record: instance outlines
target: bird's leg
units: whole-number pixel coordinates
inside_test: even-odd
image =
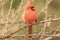
[[[37,19],[36,18],[35,23],[37,23]]]

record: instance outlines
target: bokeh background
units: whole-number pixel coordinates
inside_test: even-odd
[[[2,38],[3,40],[24,40],[28,40],[30,39],[26,37],[28,36],[24,37],[24,35],[27,35],[28,31],[27,25],[23,22],[22,17],[23,12],[24,14],[24,9],[28,2],[28,0],[0,0],[0,38]],[[56,40],[60,40],[60,35],[59,32],[60,34],[60,19],[57,18],[60,18],[60,0],[53,0],[50,2],[51,1],[49,0],[29,0],[32,1],[36,10],[38,14],[38,20],[37,18],[38,22],[37,20],[38,24],[37,22],[34,26],[33,24],[33,34],[37,34],[37,37],[33,36],[32,40]],[[12,33],[14,34],[9,36],[13,36],[10,38],[6,38],[4,39],[3,38],[3,37],[8,36],[10,34]],[[51,21],[44,22],[42,23],[38,23],[42,21],[49,20],[50,19]],[[16,31],[20,29],[23,29],[17,32]],[[52,21],[51,19],[57,19]],[[51,3],[49,4],[47,3],[49,2]],[[45,9],[44,11],[43,8],[45,8]],[[27,26],[26,27],[26,28],[23,27]],[[59,34],[58,36],[57,34]],[[56,34],[57,36],[55,36]],[[47,4],[48,4],[48,5],[47,6]],[[46,6],[47,7],[45,7],[45,6]],[[20,21],[21,21],[21,22],[20,23]],[[15,32],[17,33],[14,33]],[[22,35],[22,36],[21,37],[21,35]],[[51,36],[52,35],[54,36]],[[50,38],[51,39],[49,39],[49,38]]]

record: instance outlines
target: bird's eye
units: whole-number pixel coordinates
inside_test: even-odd
[[[31,7],[31,10],[34,11],[35,11],[34,7]]]

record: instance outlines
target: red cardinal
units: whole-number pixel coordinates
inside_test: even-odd
[[[31,37],[32,34],[32,25],[29,25],[30,24],[31,24],[37,20],[37,13],[34,8],[34,6],[32,2],[29,2],[27,6],[25,8],[24,12],[22,16],[24,22],[28,24],[28,33],[30,36],[27,37],[31,38],[32,36]]]
[[[32,2],[29,2],[27,6],[25,8],[23,15],[22,14],[23,21],[29,24],[33,24],[32,23],[37,20],[37,13],[34,8],[34,6]]]

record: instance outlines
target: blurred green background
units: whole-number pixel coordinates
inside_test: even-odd
[[[48,8],[47,11],[49,12],[47,13],[47,19],[59,18],[60,17],[60,0],[54,0],[48,5]],[[46,1],[45,0],[36,0],[33,3],[35,7],[35,8],[39,16],[38,16],[38,22],[41,21],[45,20],[44,18],[45,18],[45,13],[44,12],[40,12],[41,10],[46,5]],[[47,28],[46,28],[45,34],[47,34],[47,35],[52,35],[54,32],[56,32],[56,34],[60,32],[60,30],[58,30],[58,32],[56,30],[57,28],[60,29],[60,20],[56,21],[49,22],[47,23]],[[15,13],[21,3],[21,0],[13,0],[13,3],[12,3],[12,9],[11,9],[10,15],[8,17],[9,19],[15,15]],[[7,16],[9,11],[9,9],[11,5],[10,4],[11,3],[11,0],[6,0],[4,1],[3,14],[4,14],[4,17],[5,18],[4,21],[6,21]],[[21,24],[14,24],[13,26],[11,24],[8,24],[8,34],[11,33],[15,31],[18,29],[25,26],[25,23],[21,23]],[[27,5],[27,2],[28,0],[23,0],[23,4],[21,8],[22,8],[21,11],[19,13],[17,13],[18,15],[17,15],[17,18],[15,17],[14,18],[16,18],[16,20],[15,21],[17,22],[18,21],[22,20],[22,14],[23,14],[25,6]],[[43,24],[33,25],[33,34],[38,34],[40,31],[42,35],[43,31],[41,32],[42,28],[44,28],[44,23]],[[28,30],[27,28],[20,32],[17,33],[13,35],[24,35],[24,34],[27,34]],[[28,40],[27,38],[9,38],[7,40]],[[40,40],[40,37],[33,38],[33,40]],[[3,26],[1,27],[1,25],[0,25],[0,30],[4,29],[5,26]],[[60,40],[60,38],[56,38],[56,39],[54,38],[52,40]],[[0,15],[1,15],[2,6],[0,7]],[[0,21],[3,17],[0,16]],[[14,20],[11,20],[13,22]],[[1,28],[3,28],[1,29]],[[44,37],[44,38],[46,38]],[[32,1],[32,0],[31,0]],[[0,2],[1,3],[1,2]],[[1,5],[1,4],[0,4]]]

